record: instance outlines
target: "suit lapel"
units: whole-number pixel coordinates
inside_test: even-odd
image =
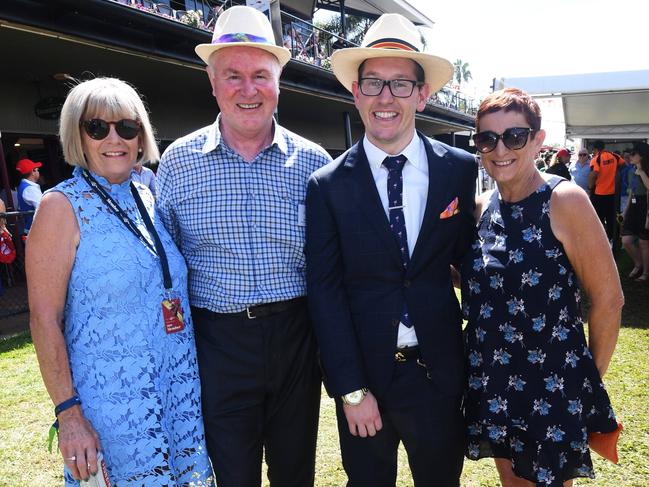
[[[417,131],[418,136],[423,140],[426,152],[428,165],[428,190],[425,210],[422,223],[408,269],[409,274],[425,255],[427,250],[430,246],[430,241],[434,228],[439,221],[439,215],[450,201],[451,189],[448,184],[448,175],[453,169],[450,163],[444,156],[447,152],[445,148],[438,144],[433,145],[426,136]]]
[[[357,203],[360,209],[365,215],[369,223],[375,228],[377,236],[382,240],[394,258],[396,263],[401,265],[401,257],[399,248],[395,237],[389,225],[389,221],[385,213],[366,155],[362,146],[362,140],[351,148],[345,161],[345,167],[351,170],[352,180],[359,189],[355,191],[356,197],[354,199]]]

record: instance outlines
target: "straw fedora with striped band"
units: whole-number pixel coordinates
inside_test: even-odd
[[[423,68],[425,75],[425,81],[430,87],[431,93],[435,93],[449,81],[453,74],[453,66],[448,60],[434,55],[422,52],[420,35],[414,24],[404,17],[398,14],[383,14],[372,25],[368,30],[362,42],[361,47],[342,49],[334,52],[331,59],[332,70],[339,81],[347,90],[352,91],[352,83],[358,80],[358,68],[364,60],[375,58],[394,57],[411,59],[419,64]]]
[[[211,43],[207,44],[200,44],[195,47],[196,54],[207,64],[212,53],[222,48],[239,46],[244,47],[255,47],[266,51],[276,56],[282,67],[292,58],[290,52],[287,48],[276,45],[272,28],[268,19],[264,14],[253,8],[245,6],[233,6],[224,11],[218,18],[215,26]]]

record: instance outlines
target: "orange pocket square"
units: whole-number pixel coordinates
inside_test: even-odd
[[[618,465],[619,460],[617,449],[617,445],[620,434],[623,428],[622,424],[618,421],[618,426],[614,432],[604,433],[593,432],[588,434],[588,442],[590,449],[597,453],[604,458]]]
[[[459,213],[458,205],[459,203],[458,197],[455,197],[446,207],[444,211],[440,213],[439,219],[445,219],[450,217]]]

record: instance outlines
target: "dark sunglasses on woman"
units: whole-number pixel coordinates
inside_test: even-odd
[[[138,121],[129,119],[124,119],[114,122],[110,122],[100,119],[93,119],[82,121],[81,124],[90,138],[97,140],[104,140],[109,134],[111,125],[114,125],[116,132],[122,139],[129,140],[136,138],[142,128]]]
[[[529,134],[534,131],[531,127],[513,127],[505,130],[502,134],[498,134],[492,131],[485,131],[474,134],[472,138],[478,151],[482,153],[488,153],[494,150],[497,146],[498,140],[502,140],[503,144],[510,150],[517,150],[523,148],[527,143]]]

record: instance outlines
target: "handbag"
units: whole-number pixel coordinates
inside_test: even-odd
[[[619,464],[619,459],[617,449],[617,445],[620,434],[623,429],[622,423],[618,422],[617,427],[614,431],[606,433],[592,432],[588,434],[588,442],[590,449],[599,455],[615,464]]]
[[[0,233],[0,263],[5,264],[9,264],[13,263],[16,257],[16,251],[14,243],[8,231],[2,230]]]

